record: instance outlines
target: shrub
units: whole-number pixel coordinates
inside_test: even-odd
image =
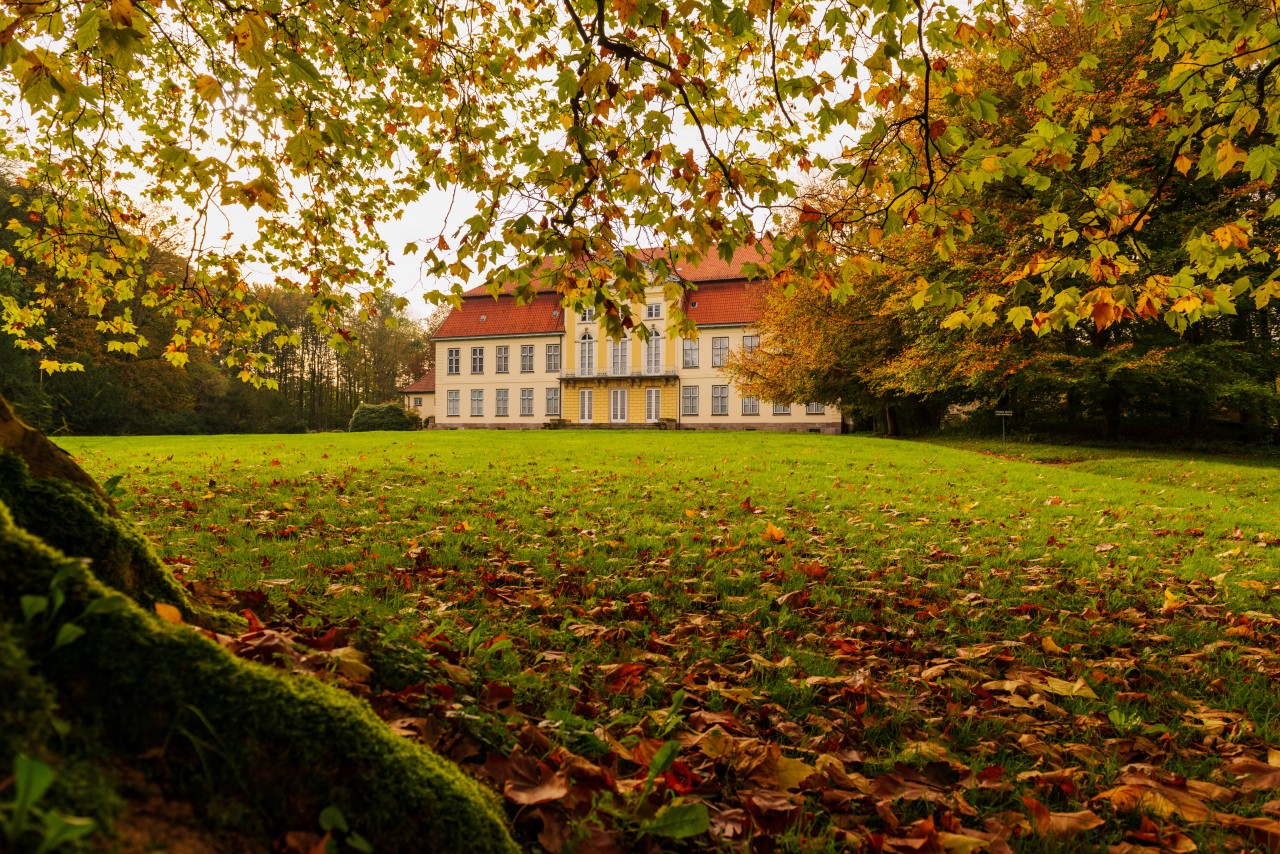
[[[411,430],[420,428],[420,418],[397,403],[393,402],[379,405],[361,403],[352,415],[348,428],[349,432],[388,430]]]

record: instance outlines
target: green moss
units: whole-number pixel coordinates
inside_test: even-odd
[[[32,671],[32,663],[12,624],[6,621],[0,621],[0,699],[0,767],[0,778],[7,774],[16,753],[38,754],[54,733],[53,723],[56,710],[55,694],[51,686]]]
[[[0,502],[9,507],[17,525],[67,556],[92,559],[94,575],[106,585],[127,593],[148,610],[159,602],[176,605],[191,619],[196,613],[181,587],[154,554],[141,534],[125,521],[111,515],[103,499],[82,487],[63,480],[31,478],[25,463],[13,453],[0,452]]]
[[[17,525],[6,507],[0,503],[0,627],[7,625],[18,678],[53,691],[63,715],[80,737],[127,762],[142,754],[160,757],[161,782],[177,796],[210,803],[212,815],[268,838],[292,829],[318,829],[320,811],[333,804],[377,850],[515,851],[495,797],[450,763],[427,750],[392,734],[364,703],[314,679],[292,676],[235,658],[192,627],[166,624],[131,600],[114,596],[115,607],[101,608],[114,594],[88,567],[98,565],[92,548],[84,548],[93,563],[69,559]],[[22,619],[20,597],[47,595],[55,578],[64,598],[57,622],[74,621],[85,633],[69,645],[52,648],[59,625],[37,628]],[[83,519],[129,552],[135,533],[120,530],[87,498],[72,509],[73,519],[98,510],[96,519]],[[62,526],[63,542],[93,545]],[[33,688],[36,707],[49,695]],[[2,484],[14,473],[0,474]]]

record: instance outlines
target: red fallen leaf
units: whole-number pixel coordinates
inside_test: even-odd
[[[663,784],[669,789],[680,795],[690,794],[702,781],[700,777],[692,771],[685,762],[678,760],[673,762],[671,768],[662,774],[660,778]]]
[[[253,633],[262,632],[265,628],[253,611],[249,609],[244,609],[239,613],[248,620],[249,628],[249,633]]]
[[[631,662],[617,665],[603,665],[599,668],[606,674],[606,684],[610,691],[616,693],[631,693],[637,688],[643,689],[640,678],[648,668],[643,664]]]
[[[829,570],[817,561],[807,563],[799,564],[795,567],[811,580],[818,581],[824,580],[829,575]]]
[[[1034,829],[1039,835],[1057,836],[1073,834],[1097,828],[1105,823],[1103,819],[1091,810],[1084,810],[1073,812],[1050,812],[1046,806],[1030,796],[1023,796],[1022,801],[1027,806]]]
[[[512,753],[506,768],[506,778],[503,785],[503,793],[510,800],[518,804],[528,806],[551,802],[564,797],[569,793],[570,787],[567,775],[558,771],[553,772],[546,764],[522,752]]]

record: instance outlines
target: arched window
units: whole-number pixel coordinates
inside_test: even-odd
[[[579,342],[579,375],[584,376],[593,376],[595,372],[595,341],[590,332],[584,332],[581,336]]]
[[[625,335],[619,341],[610,341],[610,373],[617,376],[629,374],[629,340]]]
[[[649,337],[646,343],[645,356],[645,372],[649,374],[660,374],[663,368],[662,361],[662,346],[661,335],[656,326],[652,324],[649,328]]]

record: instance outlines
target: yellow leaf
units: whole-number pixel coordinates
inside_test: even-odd
[[[786,536],[783,530],[778,527],[770,521],[763,536],[767,540],[778,543],[784,543],[786,540]]]
[[[124,28],[132,26],[134,7],[132,0],[112,0],[110,7],[109,13],[112,23],[118,27]]]
[[[1046,690],[1055,695],[1081,697],[1089,699],[1098,699],[1096,694],[1082,678],[1078,679],[1075,683],[1053,677],[1046,677]]]
[[[182,625],[184,621],[180,610],[176,607],[166,603],[158,602],[154,604],[154,610],[160,618],[169,623],[176,625]]]
[[[776,762],[776,779],[780,788],[784,790],[792,790],[798,788],[801,782],[816,773],[814,768],[799,760],[789,758],[781,755]]]
[[[1067,654],[1067,650],[1064,649],[1057,644],[1051,635],[1042,636],[1042,648],[1046,653],[1053,654]]]
[[[194,82],[194,89],[198,96],[209,103],[213,103],[221,97],[222,93],[221,85],[216,78],[206,74],[202,74],[197,77]]]
[[[1184,604],[1180,598],[1171,589],[1166,588],[1163,593],[1164,603],[1162,607],[1162,613],[1169,613],[1179,608]]]
[[[1213,235],[1223,250],[1233,245],[1241,249],[1248,249],[1249,241],[1247,232],[1235,223],[1228,223],[1214,230]]]
[[[1185,176],[1193,164],[1192,160],[1184,154],[1180,154],[1174,161],[1175,168],[1182,174]]]
[[[1247,157],[1246,152],[1229,139],[1224,139],[1218,146],[1216,154],[1216,168],[1219,176],[1224,176],[1232,170],[1236,165],[1245,161]]]

